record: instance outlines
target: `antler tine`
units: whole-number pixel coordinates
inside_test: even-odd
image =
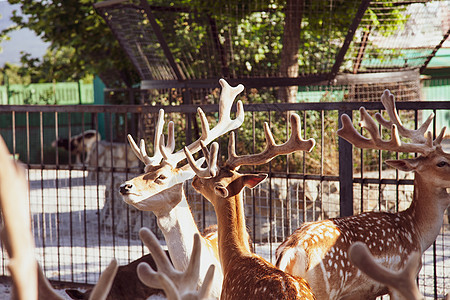
[[[199,139],[188,146],[189,152],[194,153],[198,152],[201,148],[200,141],[203,141],[205,145],[207,145],[220,136],[241,126],[244,120],[244,114],[243,103],[239,100],[237,103],[237,110],[236,117],[233,121],[230,116],[233,103],[237,95],[244,90],[244,86],[241,84],[235,87],[231,87],[224,79],[220,79],[219,82],[222,88],[219,104],[219,119],[215,127],[209,130],[209,124],[205,115],[201,107],[197,110],[201,121],[202,133]],[[182,149],[171,155],[165,160],[172,165],[176,165],[180,161],[186,157],[184,149]]]
[[[423,298],[416,284],[416,277],[421,267],[421,260],[420,253],[416,252],[412,253],[407,261],[403,270],[396,272],[388,269],[376,262],[365,243],[359,242],[355,242],[350,247],[348,251],[350,261],[363,272],[375,280],[392,288],[400,292],[405,299],[423,299]]]
[[[219,169],[217,163],[217,158],[219,147],[217,142],[211,143],[211,151],[208,150],[204,142],[202,141],[200,142],[203,154],[207,162],[207,167],[203,168],[199,167],[196,162],[191,153],[187,147],[184,148],[185,155],[190,166],[194,172],[198,177],[207,178],[213,177],[217,175]]]
[[[174,125],[173,121],[170,121],[168,125],[168,140],[166,145],[165,143],[164,134],[161,134],[160,139],[159,147],[159,151],[160,151],[164,160],[166,161],[170,160],[170,156],[173,152],[175,148],[175,140]]]
[[[117,272],[118,268],[117,260],[113,259],[108,266],[101,274],[97,283],[93,289],[89,297],[89,300],[102,300],[106,299],[108,295],[114,280],[115,276]]]
[[[301,137],[300,118],[297,114],[291,114],[291,124],[292,132],[288,141],[280,145],[276,145],[268,124],[264,122],[264,129],[266,141],[266,147],[264,151],[255,155],[249,155],[237,156],[235,150],[234,132],[230,136],[228,152],[229,157],[226,164],[230,169],[236,169],[242,165],[260,165],[268,162],[278,155],[288,154],[297,151],[311,151],[315,144],[315,140],[311,138],[312,139],[305,140]]]
[[[414,130],[408,129],[404,127],[400,119],[396,107],[395,100],[394,96],[387,88],[381,96],[381,101],[387,112],[391,121],[389,121],[383,118],[380,113],[376,113],[375,117],[380,124],[386,128],[390,129],[393,124],[397,125],[399,133],[402,136],[411,139],[412,143],[417,143],[422,144],[427,141],[425,134],[428,128],[434,117],[434,113],[432,113],[422,125],[418,129]]]
[[[128,140],[132,150],[139,159],[144,163],[146,167],[149,166],[154,166],[158,165],[161,161],[163,157],[160,149],[161,137],[163,131],[164,123],[164,110],[160,108],[159,112],[155,130],[154,145],[154,153],[153,157],[149,157],[145,149],[145,142],[142,138],[140,141],[140,145],[139,148],[130,134],[127,135]]]

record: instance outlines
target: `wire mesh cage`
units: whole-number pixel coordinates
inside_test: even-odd
[[[178,1],[136,1],[125,0],[100,2],[95,5],[97,11],[105,20],[134,64],[142,79],[142,88],[151,89],[163,86],[167,88],[187,87],[197,89],[217,86],[217,78],[224,77],[245,82],[249,86],[261,87],[304,86],[316,85],[327,86],[338,84],[343,80],[355,85],[355,92],[350,94],[349,100],[356,99],[362,93],[379,93],[378,81],[369,77],[338,77],[343,74],[357,74],[415,70],[422,70],[449,36],[449,1],[333,1],[329,0],[311,1],[300,0],[278,1],[228,1],[224,3],[213,1],[190,2]],[[397,74],[389,83],[400,82],[402,91],[409,90],[407,99],[420,100],[418,78],[406,80]],[[296,97],[278,93],[278,99],[295,101]],[[199,101],[208,101],[203,95]],[[370,84],[367,88],[360,84]]]

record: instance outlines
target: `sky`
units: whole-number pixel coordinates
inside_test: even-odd
[[[6,62],[10,63],[19,64],[20,61],[21,51],[27,52],[32,54],[32,57],[36,57],[40,58],[45,54],[48,44],[44,43],[35,33],[27,29],[21,29],[21,30],[14,32],[9,35],[11,40],[0,43],[0,47],[3,50],[0,53],[0,68],[2,68]],[[0,0],[0,31],[1,31],[14,24],[10,19],[13,9],[21,10],[19,5],[11,5],[5,0]]]

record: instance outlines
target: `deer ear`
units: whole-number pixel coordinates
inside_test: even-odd
[[[224,198],[228,197],[229,193],[227,188],[221,185],[216,185],[214,188],[214,190],[216,194],[217,195]]]
[[[402,171],[414,171],[417,169],[418,165],[418,161],[415,159],[403,159],[399,160],[388,160],[384,161],[390,166]]]
[[[268,175],[266,174],[260,174],[256,175],[244,175],[242,179],[244,180],[244,185],[249,188],[253,188],[257,186],[260,183],[267,178]]]

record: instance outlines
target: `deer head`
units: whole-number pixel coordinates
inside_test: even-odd
[[[174,126],[173,122],[169,122],[168,127],[168,141],[165,145],[164,136],[162,133],[164,124],[164,111],[160,110],[155,132],[154,147],[154,154],[152,158],[148,156],[145,149],[145,142],[141,140],[139,148],[129,134],[128,139],[133,150],[137,156],[145,165],[145,174],[139,176],[128,181],[121,185],[120,192],[125,202],[132,205],[141,210],[149,210],[153,211],[161,209],[168,205],[174,206],[178,203],[170,203],[169,198],[177,202],[181,197],[180,193],[182,193],[180,187],[184,181],[193,177],[194,174],[188,164],[177,168],[178,163],[186,157],[182,149],[173,153],[175,146],[175,139]],[[214,128],[210,129],[204,112],[199,108],[198,113],[201,121],[202,133],[199,139],[186,147],[193,153],[197,152],[201,149],[200,142],[207,144],[222,135],[239,127],[243,123],[244,117],[243,103],[239,100],[237,104],[237,113],[236,117],[233,121],[230,116],[231,107],[236,96],[245,88],[241,85],[232,88],[223,78],[219,82],[222,88],[219,105],[219,118],[218,122]],[[175,194],[175,197],[169,197],[159,194],[162,192]],[[198,162],[200,165],[203,161]]]

